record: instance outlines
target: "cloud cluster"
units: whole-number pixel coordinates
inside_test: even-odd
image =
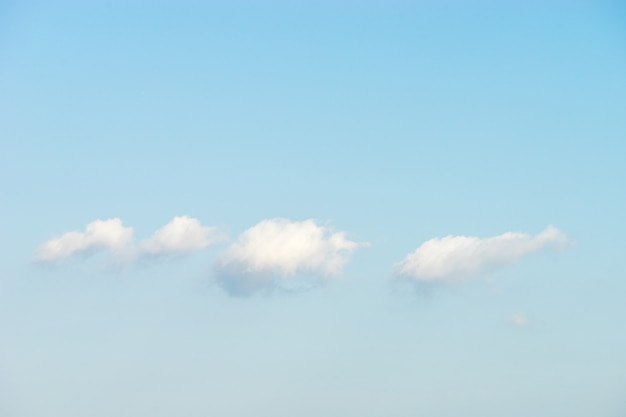
[[[515,262],[528,255],[546,249],[553,249],[566,245],[569,241],[566,235],[553,226],[549,226],[535,237],[525,233],[510,232],[488,238],[484,238],[461,236],[448,236],[441,238],[436,238],[426,241],[402,261],[396,265],[396,275],[401,277],[420,282],[441,283],[454,283],[474,277],[479,273],[499,266]]]
[[[129,227],[124,227],[120,219],[96,220],[87,225],[84,232],[74,231],[65,233],[42,244],[35,254],[35,261],[42,263],[56,263],[70,259],[78,255],[86,256],[105,251],[113,252],[122,258],[129,259],[137,259],[148,257],[188,254],[202,249],[223,239],[214,227],[204,227],[197,219],[186,216],[178,216],[155,232],[150,238],[143,240],[139,248],[135,247],[133,240],[133,229]]]
[[[314,220],[292,221],[281,217],[262,221],[245,231],[218,255],[213,266],[214,280],[231,295],[243,296],[278,288],[289,291],[312,287],[331,280],[340,275],[351,254],[365,244],[349,240],[344,232],[335,230]],[[515,262],[533,253],[562,247],[570,242],[566,235],[552,225],[535,236],[524,233],[510,232],[487,238],[460,236],[449,236],[431,239],[423,243],[396,265],[394,275],[412,282],[434,284],[450,284],[466,281],[494,268]],[[117,256],[118,263],[126,266],[134,261],[159,257],[190,254],[227,239],[214,227],[203,226],[199,220],[188,216],[177,216],[137,245],[133,240],[133,229],[123,225],[121,219],[96,220],[88,224],[84,231],[67,232],[42,244],[36,252],[35,260],[40,263],[57,263],[80,255],[87,256],[101,252],[109,252]],[[512,323],[522,325],[526,322],[518,316]]]
[[[48,263],[59,262],[80,254],[87,255],[106,250],[122,250],[132,241],[133,233],[133,229],[129,227],[124,227],[120,219],[116,218],[107,220],[95,220],[87,225],[84,232],[74,231],[65,233],[59,237],[50,240],[42,244],[37,251],[35,258],[38,262]]]
[[[347,239],[344,232],[336,232],[329,228],[318,224],[313,220],[294,222],[280,218],[263,221],[243,232],[236,241],[221,254],[215,266],[216,279],[221,286],[233,295],[248,295],[258,291],[280,287],[289,289],[303,285],[315,285],[339,274],[351,253],[362,244]]]

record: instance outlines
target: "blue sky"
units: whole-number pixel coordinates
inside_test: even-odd
[[[426,2],[121,2],[8,2],[0,5],[0,185],[3,235],[0,245],[0,413],[6,417],[73,416],[361,416],[620,416],[626,414],[625,251],[626,173],[626,9],[617,2]]]

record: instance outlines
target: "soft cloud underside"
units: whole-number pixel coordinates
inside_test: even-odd
[[[217,280],[225,289],[233,294],[244,295],[264,289],[270,289],[282,283],[298,281],[295,276],[301,274],[314,276],[308,280],[318,282],[340,273],[349,256],[360,244],[346,239],[344,232],[334,232],[329,228],[318,225],[312,220],[293,222],[286,219],[264,220],[243,233],[238,240],[222,253],[215,267]]]
[[[477,237],[455,236],[449,236],[442,238],[436,238],[426,241],[397,265],[397,275],[422,282],[455,282],[469,278],[484,270],[506,264],[515,262],[528,255],[545,249],[558,247],[568,243],[568,239],[564,234],[553,226],[549,226],[535,237],[524,233],[509,232],[498,236],[482,239]]]

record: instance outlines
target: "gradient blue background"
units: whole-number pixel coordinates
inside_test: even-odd
[[[626,243],[626,8],[618,2],[399,2],[244,2],[14,2],[0,3],[0,226],[0,415],[8,417],[241,416],[343,416],[618,417],[626,415]],[[355,254],[340,283],[301,294],[232,298],[210,283],[211,265],[219,246],[177,262],[156,262],[119,274],[103,271],[101,257],[56,268],[41,268],[30,262],[39,243],[98,218],[120,217],[141,239],[182,213],[236,235],[261,220],[276,217],[327,221],[354,240],[372,243]],[[393,265],[428,238],[453,234],[487,237],[509,231],[536,233],[552,223],[577,242],[566,254],[532,256],[469,285],[423,293],[389,283]],[[506,325],[507,316],[522,311],[531,323],[522,329]]]

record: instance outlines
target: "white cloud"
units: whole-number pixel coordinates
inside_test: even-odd
[[[242,233],[237,240],[221,254],[215,266],[217,281],[230,293],[236,295],[247,295],[260,290],[267,290],[275,287],[292,288],[302,283],[311,285],[327,279],[340,273],[349,256],[360,244],[347,239],[344,232],[335,232],[327,227],[318,225],[314,220],[295,222],[280,218],[263,221]]]
[[[508,232],[494,237],[484,238],[461,236],[450,236],[432,239],[425,242],[396,266],[396,272],[398,276],[422,282],[436,282],[449,283],[461,281],[469,278],[484,270],[517,261],[525,256],[541,250],[560,247],[567,244],[569,240],[563,233],[553,226],[549,226],[535,237],[525,233]]]
[[[522,313],[516,313],[511,316],[507,319],[507,323],[513,326],[518,327],[522,327],[526,326],[530,323],[529,322],[526,316]]]
[[[39,248],[35,256],[36,261],[50,263],[61,261],[78,254],[91,254],[100,251],[109,249],[114,250],[122,250],[132,241],[133,229],[122,225],[122,221],[118,218],[106,220],[96,220],[88,224],[84,232],[74,231],[66,233],[57,238],[52,239],[42,244]]]
[[[140,252],[143,255],[150,255],[154,256],[176,254],[186,254],[203,249],[212,244],[225,239],[217,233],[217,228],[202,226],[199,220],[186,216],[177,216],[172,219],[172,221],[156,231],[150,238],[146,239],[141,243]]]
[[[127,267],[142,257],[170,255],[184,255],[202,249],[225,238],[218,234],[216,228],[202,226],[199,220],[186,216],[176,216],[170,222],[158,230],[150,237],[142,241],[138,248],[133,242],[133,229],[129,227],[124,227],[121,220],[117,218],[108,220],[96,220],[88,224],[84,232],[74,231],[66,233],[57,238],[49,240],[40,246],[35,256],[36,261],[46,263],[52,263],[65,260],[79,254],[88,255],[98,252],[108,250],[114,251],[116,256],[114,260],[116,267]]]

